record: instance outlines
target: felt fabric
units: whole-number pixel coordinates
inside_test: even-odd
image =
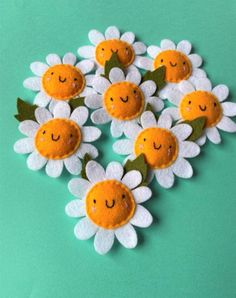
[[[17,98],[17,110],[18,114],[15,115],[15,117],[18,121],[31,120],[36,121],[35,116],[34,114],[37,107],[37,105],[32,105],[19,98]]]
[[[159,66],[161,67],[157,67],[155,70],[151,71],[147,71],[144,76],[143,79],[143,81],[149,80],[153,80],[154,81],[156,85],[158,90],[162,89],[165,86],[166,82],[165,77],[166,67],[164,66]]]
[[[147,163],[145,162],[145,158],[144,154],[139,154],[136,159],[132,160],[127,160],[127,161],[124,166],[126,172],[133,171],[131,170],[136,170],[140,172],[142,176],[141,184],[142,182],[143,184],[146,180],[148,169]]]

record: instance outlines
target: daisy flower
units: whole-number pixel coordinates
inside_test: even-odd
[[[166,67],[166,83],[165,87],[160,90],[159,96],[164,99],[166,98],[166,91],[173,88],[181,82],[181,81],[186,80],[194,81],[196,78],[206,77],[206,73],[201,69],[199,68],[202,63],[202,58],[197,54],[190,54],[192,46],[190,42],[186,40],[180,41],[176,46],[174,42],[167,39],[163,39],[160,44],[160,47],[154,45],[148,46],[147,52],[151,58],[143,57],[136,58],[138,67],[148,70],[154,70],[163,65]]]
[[[37,92],[34,101],[35,104],[41,107],[46,107],[50,102],[50,109],[51,111],[58,101],[65,101],[80,96],[84,96],[93,92],[92,88],[90,86],[94,75],[85,75],[93,70],[95,64],[91,61],[85,60],[76,63],[77,57],[72,53],[66,53],[62,59],[56,54],[49,54],[46,58],[46,63],[36,62],[31,63],[30,67],[32,71],[36,76],[27,78],[22,85],[27,88]]]
[[[85,107],[78,107],[71,113],[69,104],[65,102],[61,102],[56,105],[52,115],[46,108],[38,107],[35,111],[35,117],[37,122],[30,120],[25,120],[19,124],[19,131],[28,137],[19,140],[15,143],[14,148],[15,152],[22,154],[30,154],[27,159],[27,165],[32,170],[39,170],[46,165],[46,171],[47,175],[55,178],[61,175],[64,165],[68,172],[75,175],[80,174],[82,166],[80,161],[87,152],[92,158],[97,157],[98,153],[96,148],[92,145],[87,143],[97,140],[100,136],[101,132],[98,128],[87,126],[83,126],[88,118],[88,109]]]
[[[192,134],[192,127],[186,124],[180,124],[172,127],[172,120],[170,115],[161,115],[157,122],[153,112],[147,111],[141,115],[141,126],[137,124],[133,124],[126,132],[127,139],[119,140],[114,143],[113,149],[117,154],[128,155],[127,159],[133,159],[143,153],[150,169],[149,176],[149,181],[150,183],[155,174],[156,179],[161,186],[165,188],[169,188],[173,186],[174,182],[174,174],[179,177],[184,178],[190,178],[193,174],[193,170],[191,164],[184,158],[191,158],[196,156],[200,153],[200,149],[198,145],[192,142],[185,140]]]
[[[110,59],[113,52],[116,52],[121,63],[126,67],[136,63],[136,58],[145,53],[146,51],[146,46],[141,42],[135,42],[135,37],[134,33],[130,32],[126,32],[120,36],[120,32],[118,28],[114,26],[109,26],[105,32],[105,36],[100,32],[96,30],[91,30],[88,35],[90,42],[94,45],[83,46],[78,49],[78,53],[81,57],[94,60],[98,68],[97,73],[101,74],[105,65],[106,61]]]
[[[109,74],[109,80],[99,75],[95,76],[93,83],[93,88],[96,90],[97,94],[93,94],[86,96],[85,103],[89,108],[96,109],[91,116],[93,123],[98,124],[103,124],[111,122],[110,130],[113,137],[119,137],[122,135],[132,122],[137,122],[146,106],[149,103],[154,111],[157,112],[163,109],[164,105],[162,100],[152,95],[156,92],[156,86],[154,82],[150,80],[141,83],[141,75],[137,68],[128,71],[126,77],[121,69],[117,68],[113,68]]]
[[[206,121],[204,133],[197,141],[198,145],[203,145],[206,141],[206,137],[212,142],[216,144],[221,143],[221,138],[218,129],[228,132],[236,132],[236,123],[232,121],[229,117],[236,116],[236,103],[228,102],[224,102],[228,96],[229,90],[226,85],[218,85],[212,89],[212,85],[209,79],[205,78],[196,81],[194,85],[189,82],[184,81],[179,84],[178,88],[171,90],[167,93],[167,99],[177,107],[170,107],[163,111],[164,114],[170,114],[174,120],[193,120],[199,117],[206,117]]]
[[[88,180],[77,178],[72,179],[68,185],[70,192],[78,198],[68,203],[65,210],[68,216],[73,217],[83,217],[76,225],[74,229],[75,236],[82,241],[90,238],[95,235],[94,244],[95,250],[100,254],[104,254],[108,252],[113,245],[115,236],[124,247],[131,249],[137,245],[137,235],[133,226],[145,228],[151,225],[152,221],[152,215],[140,204],[148,200],[152,194],[151,190],[145,186],[139,186],[142,180],[142,176],[139,171],[134,170],[127,172],[124,176],[124,170],[121,164],[117,162],[110,162],[105,171],[100,164],[94,161],[89,161],[86,166],[86,173]]]

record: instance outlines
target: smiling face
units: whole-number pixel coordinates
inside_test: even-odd
[[[103,67],[105,66],[105,62],[109,60],[110,59],[113,52],[116,52],[120,61],[125,67],[129,66],[133,62],[134,58],[134,51],[132,47],[126,42],[121,40],[115,39],[110,39],[112,40],[107,40],[103,41],[97,45],[95,52],[95,57],[97,62]]]
[[[80,144],[81,140],[81,132],[79,126],[73,121],[65,119],[52,119],[41,126],[38,130],[35,137],[35,146],[38,152],[44,157],[48,159],[62,159],[67,157],[73,154],[78,148]]]
[[[194,91],[184,96],[180,103],[180,112],[182,119],[187,120],[193,120],[199,117],[206,117],[206,127],[210,127],[214,126],[221,120],[222,114],[222,109],[220,104],[218,100],[215,96],[215,95],[209,92],[203,91]]]
[[[183,80],[184,80],[188,79],[191,74],[192,70],[192,67],[190,61],[187,56],[180,52],[175,50],[166,50],[157,55],[157,56],[154,61],[154,69],[156,69],[161,66],[164,65],[166,68],[166,81],[172,83],[177,83]]]
[[[107,180],[100,182],[96,183],[89,191],[86,197],[86,211],[89,218],[97,225],[106,229],[110,229],[117,228],[127,223],[134,213],[136,205],[132,194],[128,188],[123,184],[115,180]]]
[[[47,95],[57,100],[65,100],[70,99],[82,92],[85,86],[85,79],[83,75],[79,69],[71,65],[67,64],[58,64],[60,65],[55,65],[49,68],[45,73],[42,78],[42,85]]]
[[[134,152],[137,157],[141,154],[144,154],[146,161],[151,168],[156,169],[161,169],[166,168],[173,164],[177,157],[178,153],[178,145],[176,137],[169,131],[165,129],[156,127],[154,128],[148,128],[143,130],[137,137],[135,141],[134,148]]]
[[[144,96],[140,88],[136,85],[132,83],[128,82],[119,82],[111,85],[106,91],[104,95],[104,105],[107,112],[110,116],[119,120],[130,120],[135,118],[139,116],[143,110],[144,106]]]

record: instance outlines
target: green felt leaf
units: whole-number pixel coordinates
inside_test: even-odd
[[[69,101],[69,105],[70,105],[72,111],[76,109],[76,108],[80,106],[84,106],[84,97],[80,97],[78,98],[74,98]]]
[[[140,154],[136,159],[132,160],[127,160],[126,165],[125,163],[124,168],[126,173],[132,170],[136,170],[140,172],[142,175],[142,180],[141,184],[144,185],[147,177],[148,167],[145,161],[145,158],[143,154]]]
[[[143,79],[143,81],[151,80],[155,82],[158,90],[162,89],[165,85],[166,84],[165,80],[165,76],[166,68],[165,66],[161,66],[153,71],[148,71],[144,74]]]
[[[190,125],[191,126],[193,130],[191,135],[189,136],[187,140],[190,141],[195,141],[200,137],[202,136],[206,121],[206,117],[200,117],[190,121],[188,120],[182,122],[180,123],[185,123]]]
[[[109,80],[109,74],[112,68],[117,67],[121,69],[123,71],[124,71],[124,67],[120,61],[118,57],[117,53],[113,52],[110,59],[105,63],[104,72],[103,76]]]
[[[17,108],[18,114],[14,115],[15,118],[20,122],[24,121],[25,120],[31,120],[36,121],[35,114],[35,109],[39,106],[35,105],[32,105],[26,102],[20,98],[17,98]]]
[[[86,173],[86,170],[85,169],[88,162],[92,159],[88,153],[87,152],[84,156],[83,161],[82,159],[82,164],[81,177],[84,179],[88,180]]]

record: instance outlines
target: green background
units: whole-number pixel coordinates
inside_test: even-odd
[[[92,241],[77,241],[73,234],[73,230],[76,220],[67,217],[64,212],[64,207],[72,198],[67,189],[69,175],[65,175],[57,180],[47,177],[44,171],[34,172],[27,169],[24,157],[14,153],[12,147],[15,141],[21,137],[17,129],[18,123],[12,116],[16,111],[16,97],[20,96],[29,101],[33,101],[33,93],[23,88],[22,81],[30,75],[29,64],[35,60],[44,61],[47,54],[53,52],[62,55],[68,51],[76,52],[79,46],[89,44],[87,34],[90,29],[97,28],[103,32],[108,25],[117,25],[122,31],[131,30],[147,44],[158,44],[162,38],[169,38],[177,41],[188,38],[194,45],[194,49],[205,59],[204,67],[214,84],[225,83],[230,87],[232,101],[236,98],[235,70],[236,50],[235,30],[236,26],[236,1],[204,0],[193,1],[175,0],[144,1],[124,0],[83,1],[43,0],[1,0],[0,5],[0,201],[0,298],[48,298],[95,297],[99,298],[122,297],[198,298],[217,297],[227,298],[236,297],[236,198],[235,193],[236,171],[236,135],[222,134],[223,142],[220,146],[207,143],[199,157],[193,160],[195,175],[191,180],[177,180],[176,186],[170,190],[160,189],[156,183],[152,183],[154,197],[146,205],[155,217],[155,221],[151,228],[138,231],[140,242],[136,250],[128,250],[117,244],[107,256],[101,256],[95,253]],[[111,152],[113,140],[109,135],[108,126],[103,129],[104,135],[101,141],[97,143],[101,153],[100,160],[104,167],[110,160],[122,160]]]

